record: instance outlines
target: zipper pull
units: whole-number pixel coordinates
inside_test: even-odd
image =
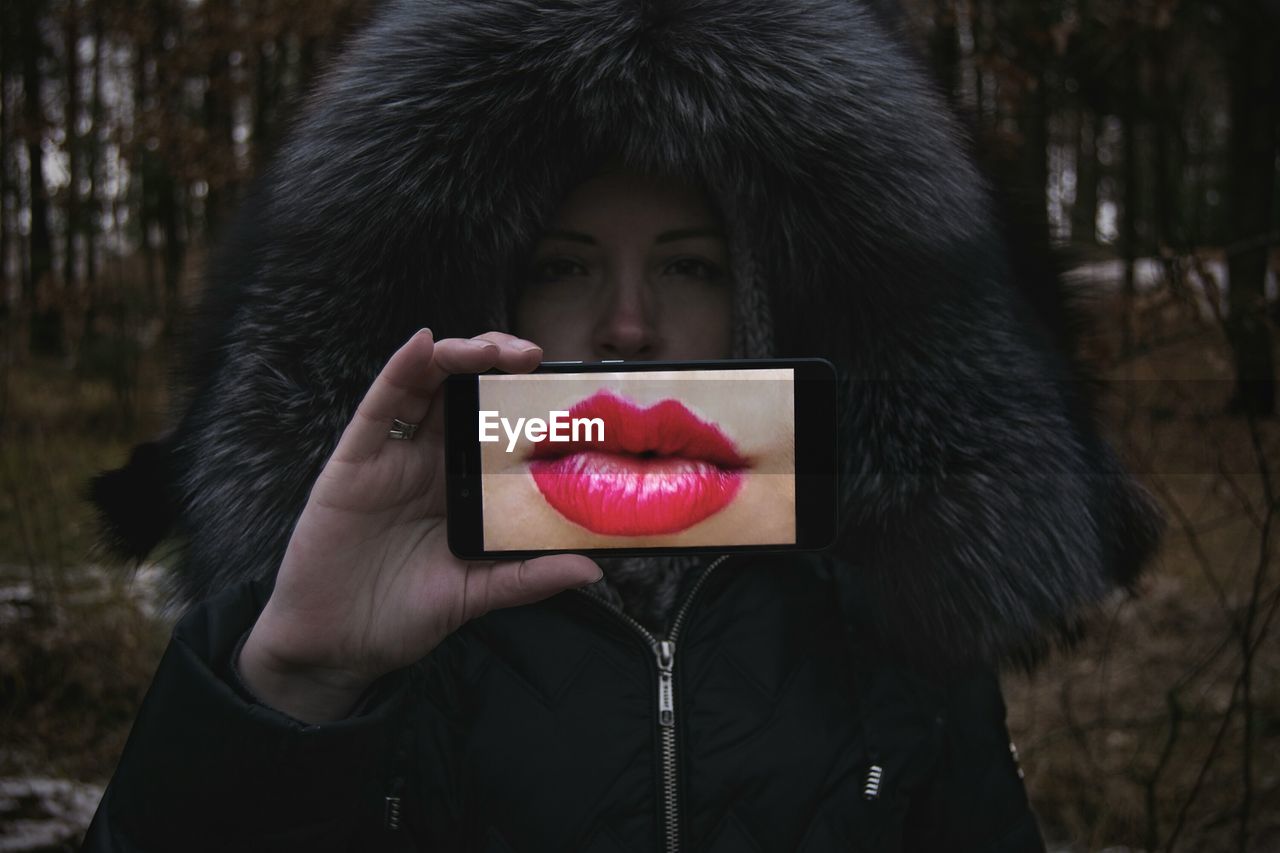
[[[384,823],[387,829],[394,831],[400,829],[401,811],[401,797],[390,795],[385,797],[384,818]]]
[[[657,643],[657,652],[659,672],[658,688],[659,716],[659,724],[664,727],[674,726],[673,675],[674,642],[663,640]]]
[[[392,780],[388,793],[384,798],[384,826],[389,830],[399,830],[401,825],[402,803],[402,797],[405,786],[404,776],[398,776]],[[397,760],[402,760],[405,754],[403,747],[397,753]]]

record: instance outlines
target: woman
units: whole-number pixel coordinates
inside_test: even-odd
[[[581,850],[1035,850],[1042,846],[1008,742],[996,667],[1036,657],[1116,584],[1130,583],[1156,543],[1157,516],[1096,433],[1067,358],[1021,291],[980,179],[938,97],[868,9],[847,0],[775,2],[420,3],[390,2],[326,78],[251,199],[214,272],[202,324],[183,378],[190,391],[173,432],[97,483],[96,496],[123,551],[144,555],[172,525],[185,542],[179,591],[196,605],[176,631],[88,837],[88,849]],[[605,561],[564,554],[519,564],[463,564],[446,551],[441,497],[438,386],[448,372],[530,370],[542,359],[691,359],[729,356],[826,356],[842,369],[842,540],[830,555]],[[696,232],[675,248],[659,235]]]

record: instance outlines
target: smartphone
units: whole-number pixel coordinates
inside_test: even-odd
[[[450,376],[444,385],[448,538],[453,554],[468,560],[500,559],[563,552],[604,555],[823,549],[834,541],[836,528],[836,374],[831,363],[820,358],[673,362],[548,362],[529,374],[486,373]]]

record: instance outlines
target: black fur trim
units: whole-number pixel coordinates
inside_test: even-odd
[[[97,509],[97,518],[100,540],[97,545],[102,552],[140,561],[162,541],[172,528],[179,512],[169,497],[172,477],[169,461],[169,452],[165,441],[159,440],[139,444],[133,449],[125,466],[96,474],[85,485],[85,496]]]
[[[587,4],[545,0],[392,0],[327,72],[242,215],[234,259],[214,263],[208,327],[182,378],[188,390],[172,439],[173,490],[187,547],[181,571],[186,596],[200,599],[239,577],[272,575],[311,485],[369,383],[395,348],[424,324],[443,337],[503,328],[512,272],[567,189],[605,161],[701,181],[745,229],[754,279],[767,287],[773,349],[779,356],[827,356],[843,374],[843,557],[865,583],[886,645],[915,660],[948,661],[1025,659],[1070,627],[1114,586],[1130,583],[1155,546],[1160,521],[1149,499],[1122,469],[1093,424],[1091,389],[1064,350],[1051,301],[1034,306],[964,134],[924,73],[869,6],[849,0],[596,0]]]

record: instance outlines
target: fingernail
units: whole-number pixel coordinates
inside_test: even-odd
[[[468,339],[462,343],[474,349],[484,349],[497,348],[497,345],[492,342]]]
[[[537,344],[523,339],[517,339],[513,343],[519,352],[523,353],[541,349]]]

